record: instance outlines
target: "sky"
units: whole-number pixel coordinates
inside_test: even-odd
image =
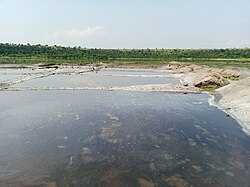
[[[78,46],[90,48],[241,48],[250,47],[250,0],[0,0],[0,43],[45,44],[51,45]]]

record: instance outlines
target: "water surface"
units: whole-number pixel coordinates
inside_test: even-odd
[[[196,186],[209,186],[213,187],[220,186],[234,186],[249,187],[249,173],[250,139],[243,132],[235,120],[216,108],[208,105],[208,95],[181,95],[154,93],[115,91],[92,91],[38,91],[0,92],[0,185],[14,184],[18,186],[41,185],[50,182],[59,186],[141,186],[145,185],[166,186],[172,186],[178,183]]]
[[[37,79],[30,80],[13,86],[14,87],[37,87],[35,88],[44,87],[58,88],[63,87],[106,87],[123,87],[136,85],[159,84],[165,84],[170,83],[179,84],[180,82],[178,79],[170,77],[158,77],[157,75],[161,76],[163,75],[167,76],[167,73],[159,73],[155,74],[151,72],[128,72],[122,71],[102,70],[104,71],[92,72],[84,73],[80,75],[52,75],[48,77]],[[114,76],[109,76],[114,74],[133,75],[150,75],[154,77],[142,77],[138,76],[134,77]]]
[[[44,69],[39,69],[23,68],[0,68],[0,83],[3,82],[9,81],[22,78],[28,75],[40,73],[46,72],[48,70]]]

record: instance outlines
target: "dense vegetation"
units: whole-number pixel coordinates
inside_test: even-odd
[[[250,67],[250,48],[240,49],[95,49],[89,49],[78,47],[69,47],[41,45],[5,44],[0,44],[0,63],[73,63],[83,64],[97,62],[152,62],[156,62],[160,63],[164,62],[175,61],[191,62],[212,65],[229,65],[245,67]]]

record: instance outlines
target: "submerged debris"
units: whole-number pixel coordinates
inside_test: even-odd
[[[167,178],[163,180],[170,186],[173,187],[190,187],[189,183],[185,180],[184,179],[173,176],[171,178]]]
[[[230,177],[234,177],[234,173],[230,171],[226,171],[228,172],[225,172],[225,176],[226,175]]]
[[[192,165],[192,166],[196,171],[201,172],[202,172],[202,170],[201,166],[196,165]]]
[[[145,180],[147,179],[139,178],[138,180],[140,187],[156,187],[156,185],[151,181]]]

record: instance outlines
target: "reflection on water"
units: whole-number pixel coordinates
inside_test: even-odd
[[[171,95],[158,93],[91,91],[30,91],[28,92],[0,92],[0,185],[5,186],[11,183],[17,186],[26,186],[34,184],[44,186],[120,186],[142,187],[155,186],[238,186],[245,187],[249,186],[249,179],[250,139],[244,134],[235,120],[216,108],[208,105],[206,95]]]
[[[0,83],[7,81],[24,77],[33,73],[41,73],[46,71],[46,69],[39,69],[23,68],[0,68]]]
[[[9,74],[5,75],[1,75],[0,73],[0,83],[1,83],[5,81],[16,79],[21,77],[21,75],[7,75]]]
[[[54,75],[40,79],[36,79],[24,82],[20,84],[15,85],[12,87],[37,87],[35,88],[44,87],[50,87],[54,88],[67,87],[74,87],[72,88],[79,87],[114,87],[139,85],[156,84],[163,84],[172,83],[179,84],[180,82],[178,79],[170,77],[157,77],[157,75],[162,76],[166,76],[166,72],[162,73],[144,72],[133,72],[113,70],[109,69],[107,69],[97,72],[92,72],[84,73],[81,75]],[[112,75],[118,75],[116,74],[127,75],[133,75],[130,77],[125,77],[109,76]],[[150,75],[156,77],[138,77],[142,75]],[[139,75],[136,77],[132,76],[134,75]]]
[[[47,71],[46,69],[42,69],[34,68],[36,69],[28,68],[0,68],[0,75],[7,74],[18,75],[18,74],[20,75],[32,73],[39,73]]]

